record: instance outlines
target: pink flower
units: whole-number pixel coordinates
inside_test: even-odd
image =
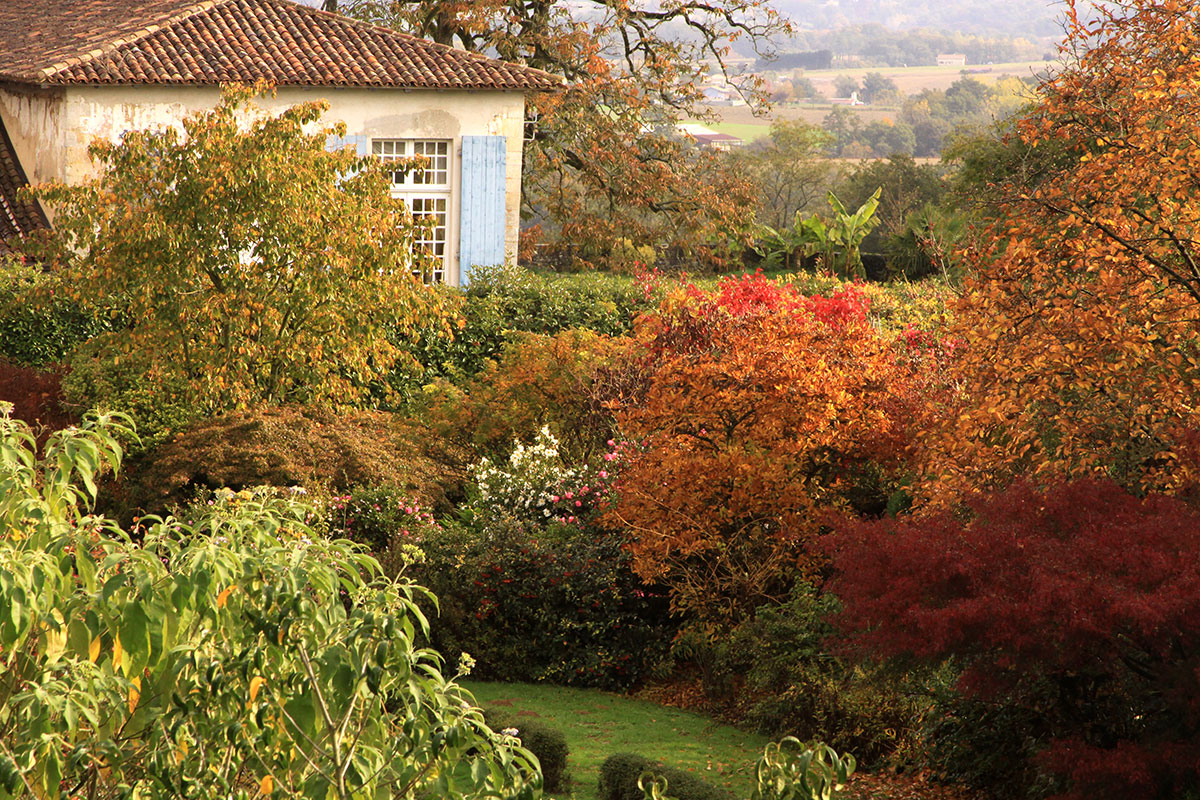
[[[598,474],[601,479],[605,479],[608,477],[608,473],[606,471],[602,470],[598,473]]]
[[[607,445],[610,447],[616,447],[615,440],[611,439],[607,441]]]
[[[567,518],[567,522],[570,523],[574,523],[576,520],[575,516],[571,516]]]
[[[574,493],[570,491],[567,491],[564,496],[568,499],[572,499],[574,497]]]
[[[576,500],[575,502],[575,506],[577,507],[581,507],[582,506],[582,502],[580,500]]]
[[[552,502],[559,502],[560,498],[558,495],[552,495],[551,498],[550,498]]]
[[[612,461],[616,457],[616,453],[606,453],[603,458],[607,461]]]

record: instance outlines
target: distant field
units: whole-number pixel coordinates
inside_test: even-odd
[[[931,66],[892,68],[887,67],[854,69],[808,70],[802,74],[812,81],[821,92],[828,96],[833,95],[833,82],[837,76],[842,75],[861,80],[868,72],[877,72],[892,79],[903,94],[914,94],[926,89],[945,89],[961,77],[964,68],[971,77],[986,83],[1005,76],[1014,76],[1022,78],[1033,76],[1043,76],[1057,68],[1057,61],[1036,61],[983,65],[970,65],[966,67],[943,67]]]
[[[768,119],[761,122],[751,123],[742,123],[726,122],[707,124],[710,128],[716,131],[736,136],[748,143],[769,136],[770,131]]]
[[[703,123],[717,131],[737,136],[748,142],[767,136],[772,119],[800,119],[811,124],[820,124],[835,106],[830,101],[773,106],[766,117],[755,116],[748,107],[714,106],[710,108],[721,121],[714,123]],[[963,67],[929,67],[811,70],[803,72],[826,96],[833,95],[833,80],[841,74],[860,80],[869,72],[878,72],[893,80],[903,94],[915,94],[925,89],[946,89],[962,76]],[[1037,61],[965,67],[970,76],[985,83],[1007,76],[1027,77],[1033,75],[1044,75],[1056,66],[1056,62]],[[900,109],[893,107],[839,105],[856,113],[863,123],[887,119],[895,120]]]

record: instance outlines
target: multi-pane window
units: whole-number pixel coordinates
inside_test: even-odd
[[[423,276],[426,282],[441,283],[446,279],[446,258],[448,238],[448,196],[439,197],[414,197],[407,201],[414,220],[423,224],[418,231],[416,243],[434,258],[431,274]]]
[[[416,166],[406,170],[397,170],[392,173],[392,185],[394,189],[424,186],[433,187],[449,187],[450,163],[449,147],[451,143],[447,140],[373,140],[373,154],[385,162],[413,159],[422,159],[423,166]]]
[[[420,159],[418,166],[392,171],[391,181],[392,195],[405,201],[415,220],[425,223],[418,235],[418,245],[434,258],[432,273],[423,277],[426,281],[441,282],[445,281],[449,248],[449,210],[451,165],[449,140],[436,140],[378,139],[372,141],[372,153],[385,162],[415,159]]]

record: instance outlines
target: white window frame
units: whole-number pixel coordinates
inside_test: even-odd
[[[392,172],[391,196],[403,201],[417,221],[432,219],[432,227],[422,230],[418,237],[417,245],[428,249],[435,257],[435,264],[430,274],[421,276],[426,283],[445,283],[449,275],[452,239],[451,218],[454,165],[454,141],[447,139],[381,139],[372,139],[372,154],[386,162],[424,158],[426,163],[403,172]]]

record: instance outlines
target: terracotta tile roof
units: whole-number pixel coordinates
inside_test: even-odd
[[[36,201],[23,201],[18,198],[18,190],[27,185],[28,180],[20,164],[2,119],[0,119],[0,252],[4,249],[2,242],[7,239],[24,236],[34,230],[49,227],[47,217]]]
[[[544,90],[557,88],[561,82],[549,73],[436,44],[416,37],[281,0],[0,0],[0,80],[39,84],[205,84],[267,80],[279,85],[310,85],[419,88]]]

